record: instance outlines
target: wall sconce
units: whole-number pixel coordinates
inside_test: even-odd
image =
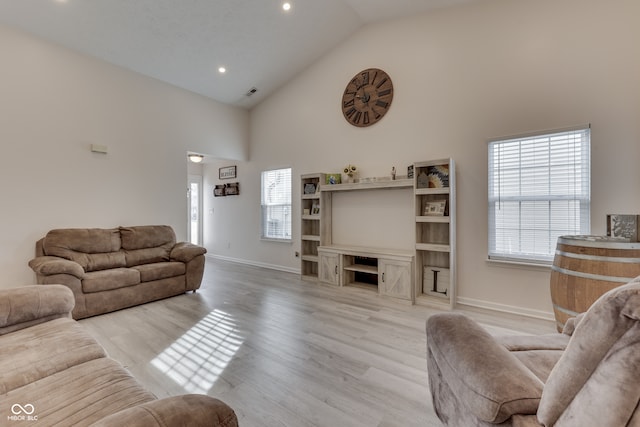
[[[188,157],[189,160],[194,163],[200,163],[203,161],[204,157],[203,155],[195,154],[189,154]]]

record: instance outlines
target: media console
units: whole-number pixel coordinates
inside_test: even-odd
[[[303,279],[318,281],[338,286],[358,286],[376,290],[381,295],[395,298],[413,303],[433,305],[444,308],[453,308],[455,301],[456,279],[456,221],[455,166],[453,159],[441,159],[413,163],[413,178],[393,180],[380,179],[341,184],[326,184],[326,174],[320,173],[301,175],[301,274]],[[413,189],[413,198],[406,203],[413,204],[415,215],[415,240],[407,244],[413,250],[397,250],[386,248],[343,245],[335,245],[332,240],[333,193],[340,192],[405,189]]]
[[[412,251],[392,250],[365,247],[334,245],[336,246],[318,246],[319,270],[319,275],[318,279],[322,282],[338,286],[357,286],[376,290],[380,295],[398,298],[406,301],[413,302],[415,296],[413,290],[413,267],[414,255]]]

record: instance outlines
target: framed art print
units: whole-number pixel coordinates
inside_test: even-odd
[[[237,168],[234,164],[234,166],[231,166],[219,168],[219,179],[229,179],[236,178],[237,176]]]

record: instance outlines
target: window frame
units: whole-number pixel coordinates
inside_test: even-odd
[[[487,199],[488,203],[488,260],[508,263],[549,266],[552,264],[557,238],[553,239],[556,234],[589,234],[591,219],[591,125],[584,125],[569,128],[557,129],[490,139],[488,143],[487,155],[488,179]],[[536,178],[524,177],[527,168],[526,161],[541,161],[531,154],[523,160],[523,145],[529,143],[537,150],[536,144],[545,144],[545,138],[548,145],[548,159],[541,167],[548,170],[548,189],[546,194],[522,194],[522,190],[527,184],[534,185]],[[508,191],[500,188],[496,191],[496,182],[500,182],[507,168],[497,169],[494,163],[497,158],[493,155],[496,145],[518,143],[517,181],[520,194],[505,196]],[[517,203],[518,213],[510,217],[518,220],[517,226],[510,229],[517,235],[516,244],[518,250],[506,252],[504,238],[501,242],[498,234],[501,229],[505,236],[510,228],[505,226],[498,229],[496,207],[496,203]],[[563,146],[573,150],[568,158],[573,158],[573,170],[569,161],[564,164],[554,163],[553,156],[558,148],[551,145],[556,137],[573,134],[583,134],[577,146],[574,139],[573,149],[570,137],[563,141]],[[568,214],[565,219],[568,223],[573,221],[573,225],[561,230],[554,228],[554,203],[566,202],[576,214]],[[565,170],[569,170],[574,183],[580,185],[573,185],[573,191],[567,191],[563,194],[554,194],[561,183],[551,172],[555,167],[564,166]],[[537,223],[534,212],[541,204],[543,209],[546,202],[547,213],[542,222],[546,220],[547,226],[530,230],[523,226],[527,214]],[[526,239],[526,232],[532,234],[536,232],[547,233],[547,253],[537,253],[533,247],[537,247],[535,238]],[[534,206],[530,211],[523,207],[523,202]],[[522,249],[523,243],[531,243],[527,248]],[[536,191],[544,187],[540,185],[534,187]]]
[[[274,242],[293,243],[293,228],[292,224],[293,218],[292,212],[293,184],[293,169],[289,166],[282,167],[278,167],[263,170],[260,174],[260,194],[261,198],[260,203],[260,240]],[[264,183],[265,185],[265,174],[288,170],[289,179],[288,188],[288,203],[282,203],[267,205],[264,200],[265,192]],[[269,233],[269,228],[267,224],[269,220],[265,211],[269,206],[273,207],[278,206],[284,207],[283,216],[288,216],[288,220],[285,220],[285,228],[284,237],[278,237]],[[287,234],[287,226],[288,228],[288,237]]]

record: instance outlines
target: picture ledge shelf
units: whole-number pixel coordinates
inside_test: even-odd
[[[395,180],[387,179],[381,179],[376,181],[350,183],[332,184],[324,184],[320,185],[320,191],[345,191],[356,190],[379,189],[402,188],[413,188],[413,179],[399,179]]]

